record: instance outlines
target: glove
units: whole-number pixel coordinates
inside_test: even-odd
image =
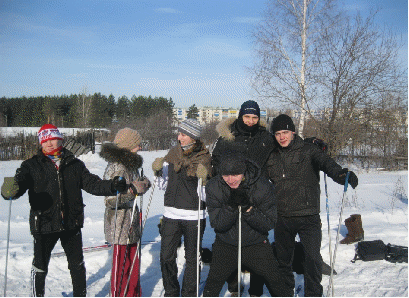
[[[199,164],[196,171],[196,176],[200,179],[202,179],[202,185],[205,185],[207,181],[208,171],[204,165],[203,164]]]
[[[322,140],[315,137],[312,137],[304,139],[304,142],[309,143],[315,144],[316,145],[325,153],[329,152],[328,151],[328,145]]]
[[[134,181],[130,184],[131,192],[135,195],[142,195],[146,193],[151,186],[151,184],[148,178],[144,176],[142,179],[143,180],[138,180]]]
[[[111,188],[113,192],[117,192],[121,193],[125,192],[128,188],[126,184],[126,180],[122,177],[119,176],[115,176],[112,181],[112,183]]]
[[[4,177],[4,182],[1,188],[1,195],[2,195],[4,199],[8,200],[12,199],[16,199],[14,197],[16,196],[19,190],[19,187],[17,183],[14,178],[15,177]]]
[[[358,178],[354,172],[350,171],[348,182],[354,190],[357,187],[358,183]],[[344,184],[345,182],[346,175],[348,171],[348,168],[343,168],[338,174],[339,181],[337,182]]]
[[[232,207],[233,209],[237,209],[239,205],[242,207],[242,212],[245,212],[251,206],[250,201],[245,189],[241,188],[236,188],[238,189],[231,189],[230,196],[228,201],[228,205]]]
[[[164,160],[163,156],[162,158],[156,158],[152,164],[152,169],[153,171],[155,176],[160,176],[162,175],[162,171]]]

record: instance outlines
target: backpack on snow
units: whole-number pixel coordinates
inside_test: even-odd
[[[386,260],[393,263],[404,263],[402,262],[408,263],[408,247],[402,246],[393,245],[389,243],[387,246],[387,251]]]
[[[356,260],[369,261],[380,260],[384,260],[386,257],[387,251],[387,247],[382,240],[376,240],[372,241],[364,241],[358,242],[354,259],[350,262],[355,263]]]
[[[389,243],[386,246],[382,240],[375,240],[373,241],[364,241],[358,242],[354,259],[350,261],[353,263],[357,260],[367,261],[384,260],[394,263],[408,262],[408,247],[402,246],[393,245]]]

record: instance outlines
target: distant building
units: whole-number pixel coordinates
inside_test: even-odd
[[[220,121],[226,118],[233,118],[231,117],[237,118],[239,114],[239,109],[220,108],[204,107],[199,107],[198,110],[199,118],[198,116],[198,121],[202,124],[210,123],[214,121]],[[187,119],[187,115],[188,109],[182,108],[174,108],[173,111],[178,121],[182,121]],[[260,118],[267,120],[267,110],[262,109],[260,112]]]

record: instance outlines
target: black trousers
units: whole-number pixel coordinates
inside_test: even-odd
[[[197,257],[197,236],[198,224],[197,220],[186,220],[170,219],[163,216],[161,227],[161,247],[160,258],[163,284],[164,286],[165,292],[164,296],[168,297],[172,296],[177,297],[181,295],[187,297],[196,297]],[[176,262],[177,255],[177,251],[182,235],[184,238],[185,258],[186,260],[182,286],[181,292],[178,280],[178,270]],[[200,221],[201,232],[200,239],[200,248],[206,223],[205,219]]]
[[[249,246],[242,247],[242,265],[264,278],[271,296],[281,297],[290,295],[289,286],[283,286],[284,281],[278,269],[278,264],[273,252],[271,245],[267,241]],[[238,250],[237,246],[233,246],[223,242],[216,237],[216,239],[212,249],[213,255],[209,273],[204,290],[203,296],[210,297],[215,297],[219,296],[221,290],[228,277],[237,269],[238,263]]]
[[[304,268],[304,284],[305,296],[318,296],[322,297],[323,292],[323,288],[321,284],[322,276],[322,257],[320,252],[322,236],[321,227],[321,220],[319,215],[310,215],[312,216],[286,217],[279,216],[276,225],[274,233],[275,237],[275,244],[278,262],[283,275],[286,279],[286,284],[290,284],[293,292],[295,284],[294,276],[292,270],[292,261],[294,253],[295,243],[295,238],[298,233],[301,243],[303,244],[305,257]]]
[[[35,297],[43,297],[45,293],[45,281],[51,256],[51,252],[59,239],[66,255],[73,286],[73,297],[86,297],[86,273],[82,248],[82,234],[80,229],[77,230],[60,232],[56,233],[37,235],[34,236],[34,256],[32,266],[33,264],[31,275],[31,295]]]

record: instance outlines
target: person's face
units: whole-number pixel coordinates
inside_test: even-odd
[[[178,135],[178,141],[180,142],[181,146],[186,146],[195,142],[195,140],[189,136],[183,133],[179,132]]]
[[[238,174],[240,175],[222,175],[223,180],[224,180],[229,187],[233,189],[237,189],[238,188],[240,184],[243,180],[244,175],[242,174]]]
[[[259,117],[257,115],[251,114],[246,114],[242,116],[242,117],[244,124],[248,126],[249,127],[251,127],[257,124],[259,120]]]
[[[133,153],[134,153],[138,152],[141,148],[141,146],[139,145],[130,151]]]
[[[294,132],[287,130],[280,130],[275,133],[275,137],[277,141],[281,147],[286,147],[290,144],[294,137]]]
[[[49,140],[42,143],[41,145],[44,152],[49,153],[56,149],[62,145],[62,140],[52,139],[54,140]]]

